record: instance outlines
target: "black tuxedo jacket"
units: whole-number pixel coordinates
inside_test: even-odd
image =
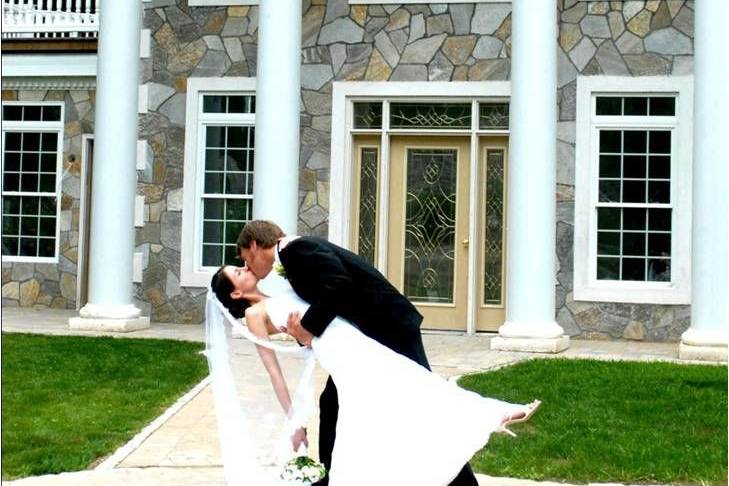
[[[396,351],[403,345],[407,346],[415,333],[420,341],[420,327],[423,317],[407,299],[374,268],[357,255],[323,239],[314,237],[300,237],[289,242],[279,253],[279,257],[291,285],[296,293],[311,305],[301,319],[303,327],[316,336],[320,336],[335,316],[343,317],[358,326],[363,333]]]

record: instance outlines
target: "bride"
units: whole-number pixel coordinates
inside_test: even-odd
[[[475,452],[484,446],[493,432],[513,434],[507,426],[530,418],[540,404],[537,400],[527,405],[518,405],[484,397],[461,388],[366,336],[348,321],[337,316],[320,336],[313,339],[311,346],[321,366],[331,375],[339,392],[339,414],[329,479],[330,486],[399,485],[409,484],[440,486],[448,484]],[[245,317],[249,329],[257,338],[268,339],[269,335],[284,331],[290,318],[305,313],[309,305],[291,291],[270,298],[258,290],[256,276],[245,267],[223,266],[212,276],[211,287],[219,301],[237,318]],[[276,395],[285,413],[291,412],[291,398],[274,350],[257,345],[258,352],[269,375]],[[304,428],[296,430],[291,439],[294,450],[307,442]]]

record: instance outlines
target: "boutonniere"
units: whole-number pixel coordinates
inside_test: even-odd
[[[284,279],[288,279],[287,278],[286,272],[284,267],[281,263],[277,262],[274,265],[274,269],[278,275],[284,278]]]

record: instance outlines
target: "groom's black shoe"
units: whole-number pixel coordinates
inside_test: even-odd
[[[461,470],[454,480],[449,483],[449,486],[478,486],[478,482],[470,467],[468,462]]]

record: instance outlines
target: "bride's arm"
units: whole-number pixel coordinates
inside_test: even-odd
[[[257,350],[268,373],[278,400],[286,414],[289,414],[291,406],[291,401],[288,388],[281,369],[275,352],[271,349],[256,345]],[[262,339],[268,339],[269,335],[280,332],[273,325],[269,319],[263,304],[259,303],[248,308],[245,312],[246,322],[249,329],[253,334]]]

